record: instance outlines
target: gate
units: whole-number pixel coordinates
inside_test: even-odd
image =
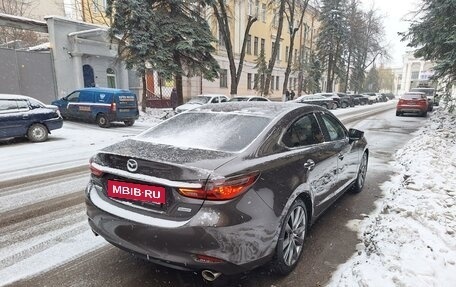
[[[57,98],[54,71],[52,63],[52,57],[50,51],[38,52],[16,50],[0,48],[0,93],[13,94],[18,94],[30,96],[48,104]]]

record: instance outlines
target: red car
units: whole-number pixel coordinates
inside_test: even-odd
[[[401,97],[397,104],[396,111],[396,116],[401,116],[405,113],[417,113],[425,118],[427,116],[428,106],[429,104],[425,93],[417,92],[408,92],[401,96]]]

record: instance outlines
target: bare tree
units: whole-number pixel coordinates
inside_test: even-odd
[[[257,13],[249,13],[246,26],[244,32],[244,36],[242,45],[241,49],[239,53],[239,62],[237,68],[235,61],[235,51],[233,50],[233,46],[230,29],[230,22],[232,19],[229,14],[231,14],[227,11],[227,7],[224,0],[206,0],[207,4],[212,8],[213,12],[218,24],[218,28],[224,44],[228,57],[231,81],[230,88],[230,95],[236,95],[239,82],[242,75],[242,71],[243,67],[246,49],[249,32],[252,26],[257,20]],[[258,11],[258,7],[254,10]]]
[[[264,90],[265,88],[265,95],[268,95],[271,81],[272,74],[279,51],[280,45],[280,41],[282,33],[283,27],[284,17],[286,5],[286,1],[271,0],[270,6],[276,6],[279,1],[279,6],[278,13],[274,16],[278,18],[277,33],[275,37],[275,41],[272,48],[272,52],[271,57],[268,63],[268,65],[265,83]]]
[[[31,46],[39,44],[42,40],[39,33],[10,27],[0,27],[0,44],[4,46],[17,48]],[[29,17],[35,1],[31,0],[0,0],[0,13],[2,13],[16,16]]]
[[[284,95],[287,89],[289,76],[291,72],[291,67],[294,59],[293,54],[295,37],[297,33],[302,27],[304,16],[306,12],[309,0],[300,1],[294,0],[287,0],[286,3],[285,15],[289,26],[290,39],[289,44],[289,49],[287,59],[287,66],[286,68],[282,92]]]

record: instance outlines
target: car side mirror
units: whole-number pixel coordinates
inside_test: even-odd
[[[364,132],[356,129],[350,128],[348,134],[350,142],[357,141],[355,140],[359,140],[364,136]]]

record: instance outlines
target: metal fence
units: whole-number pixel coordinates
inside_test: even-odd
[[[48,104],[57,98],[55,77],[52,62],[52,56],[50,52],[34,52],[0,48],[0,93],[28,95]]]

